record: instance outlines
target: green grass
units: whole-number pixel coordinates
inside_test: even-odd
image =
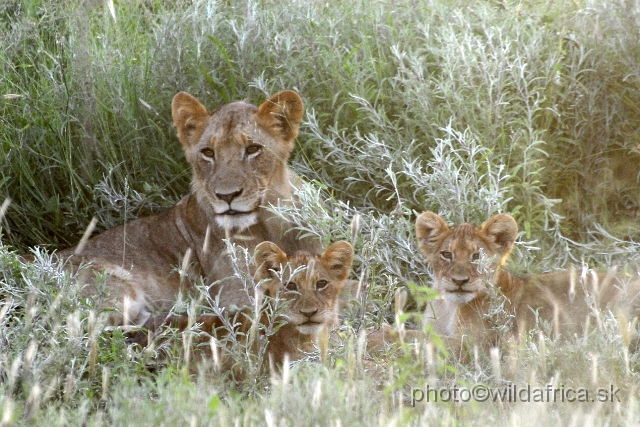
[[[479,419],[499,425],[635,425],[640,421],[638,355],[627,351],[618,323],[610,316],[590,334],[560,342],[534,334],[521,347],[463,362],[438,351],[438,345],[424,343],[372,364],[359,358],[358,331],[394,318],[395,288],[409,286],[417,292],[430,284],[429,273],[415,242],[413,223],[417,213],[432,209],[451,222],[482,222],[495,212],[513,213],[522,231],[509,269],[536,273],[582,263],[601,268],[616,267],[637,274],[640,257],[640,86],[638,82],[640,11],[636,1],[464,1],[432,0],[383,2],[154,0],[113,2],[115,14],[101,1],[6,0],[0,6],[0,200],[12,199],[1,222],[0,275],[0,425],[255,425],[468,425]],[[345,238],[356,245],[355,275],[371,285],[363,300],[345,310],[344,326],[334,337],[328,363],[296,363],[286,380],[256,375],[252,384],[235,385],[209,374],[189,378],[181,368],[184,354],[176,350],[157,374],[148,373],[146,355],[128,348],[121,333],[106,329],[89,302],[80,299],[70,277],[44,253],[76,243],[93,217],[98,218],[98,231],[170,206],[189,189],[190,173],[171,124],[170,103],[176,91],[189,91],[210,107],[246,97],[256,104],[280,89],[297,89],[308,108],[291,165],[309,183],[301,189],[302,209],[285,213],[327,242]],[[617,386],[622,403],[489,403],[406,405],[412,388],[470,386],[477,384],[583,387]],[[37,262],[25,266],[16,255],[40,247]]]

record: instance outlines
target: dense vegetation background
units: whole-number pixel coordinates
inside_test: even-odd
[[[481,417],[506,425],[561,423],[628,425],[640,423],[638,355],[626,352],[623,322],[612,317],[589,335],[564,344],[537,335],[515,353],[467,364],[450,357],[435,358],[429,346],[383,361],[385,374],[372,377],[354,347],[358,330],[394,318],[393,295],[397,286],[428,287],[430,277],[414,242],[413,221],[422,210],[436,211],[451,222],[482,222],[496,212],[512,213],[522,230],[511,270],[541,272],[580,263],[638,274],[640,219],[640,10],[636,0],[576,1],[500,1],[400,0],[389,2],[154,0],[139,1],[5,0],[0,6],[0,200],[12,200],[2,218],[0,338],[0,416],[2,424],[117,425],[147,424],[390,425],[407,423],[466,424]],[[307,110],[292,165],[309,183],[301,191],[304,209],[287,213],[327,240],[352,239],[358,253],[354,273],[370,284],[370,292],[347,315],[331,363],[298,366],[289,381],[271,381],[256,374],[255,382],[235,387],[211,377],[187,378],[177,362],[153,377],[144,369],[146,359],[127,347],[120,333],[104,331],[88,303],[77,299],[69,278],[45,253],[77,242],[92,217],[98,217],[98,231],[170,206],[189,190],[190,174],[170,120],[170,100],[180,89],[192,93],[210,107],[245,97],[257,104],[280,89],[296,89],[306,100]],[[426,405],[417,410],[402,405],[401,393],[425,385],[533,383],[593,387],[605,380],[622,389],[623,403]],[[36,247],[39,262],[25,266],[15,256]],[[357,215],[360,228],[352,235],[351,223]]]

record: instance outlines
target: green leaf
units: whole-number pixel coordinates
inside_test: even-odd
[[[220,399],[219,396],[215,395],[209,402],[209,407],[211,414],[214,414],[216,411],[220,403]]]

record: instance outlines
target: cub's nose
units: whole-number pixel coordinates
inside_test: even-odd
[[[461,288],[465,285],[470,281],[470,278],[468,277],[453,277],[452,275],[451,279],[453,283],[457,286]]]
[[[318,311],[318,309],[316,308],[306,308],[304,309],[300,309],[299,312],[303,315],[309,318],[313,317]]]
[[[239,196],[242,192],[242,190],[241,190],[229,193],[215,193],[215,194],[217,198],[226,202],[230,205],[233,200]]]

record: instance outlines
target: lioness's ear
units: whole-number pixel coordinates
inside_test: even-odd
[[[445,221],[439,216],[432,212],[425,212],[418,216],[415,224],[418,243],[420,248],[426,257],[429,258],[438,249],[437,244],[439,239],[442,234],[448,232],[449,228]]]
[[[518,227],[516,222],[510,215],[504,214],[498,214],[491,217],[482,227],[482,232],[493,240],[493,250],[502,257],[501,264],[505,261],[512,249],[518,232]]]
[[[277,93],[260,105],[256,114],[257,120],[259,125],[274,135],[282,137],[286,142],[290,142],[297,136],[300,123],[301,123],[304,111],[304,103],[300,96],[294,91],[286,90]]]
[[[209,117],[207,110],[195,97],[185,92],[180,92],[173,97],[172,104],[172,117],[178,133],[178,138],[185,148],[191,147],[196,143],[204,128],[203,125]]]
[[[349,275],[353,259],[353,249],[350,243],[343,241],[339,241],[330,245],[321,255],[320,260],[322,264],[336,279],[341,281],[346,279]]]
[[[256,267],[268,269],[279,270],[282,266],[287,264],[287,254],[279,248],[275,243],[268,241],[264,241],[257,245],[256,248],[255,263]]]

